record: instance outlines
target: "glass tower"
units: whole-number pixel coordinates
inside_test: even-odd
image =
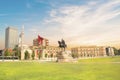
[[[9,48],[13,49],[17,44],[18,46],[18,30],[15,28],[11,27],[7,27],[5,33],[5,48]]]

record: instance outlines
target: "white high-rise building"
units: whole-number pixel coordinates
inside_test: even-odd
[[[12,27],[7,27],[5,33],[5,48],[9,48],[13,49],[17,44],[18,46],[18,30],[16,28]]]

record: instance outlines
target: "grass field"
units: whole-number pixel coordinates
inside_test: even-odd
[[[85,59],[80,59],[79,62],[85,62],[83,63],[87,62],[91,62],[89,63],[94,62],[100,62],[102,63],[105,62],[103,63],[108,62],[106,63],[113,62],[120,62],[120,56],[114,56],[112,57],[107,57],[97,58]]]
[[[108,58],[103,58],[93,59],[79,60],[79,62],[77,63],[59,63],[49,62],[51,63],[46,62],[42,63],[38,62],[0,62],[0,80],[120,80],[120,63],[115,63],[120,61],[120,57],[110,57]]]

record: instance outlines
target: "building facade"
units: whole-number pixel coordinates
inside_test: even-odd
[[[45,59],[52,58],[56,58],[57,53],[62,50],[58,47],[52,46],[32,46],[31,49],[34,50],[35,56],[36,61],[37,60],[37,58],[38,60],[40,55],[40,59]]]
[[[21,60],[24,60],[25,58],[25,52],[28,51],[29,57],[29,59],[32,59],[31,54],[32,56],[32,49],[29,49],[31,48],[27,45],[23,45],[22,48],[23,46],[22,50],[21,54],[22,52],[21,56]]]
[[[38,38],[37,38],[33,40],[33,46],[42,46],[40,45],[44,46],[48,46],[49,44],[49,40],[45,38],[43,38],[43,40],[41,44],[39,44]]]
[[[18,43],[18,30],[17,29],[12,27],[8,27],[7,29],[6,27],[5,36],[5,48],[9,48],[13,49]]]
[[[79,57],[93,57],[106,56],[109,54],[114,54],[114,52],[112,48],[109,48],[108,51],[106,51],[107,47],[101,46],[82,46],[80,47],[76,47],[71,49],[72,54],[78,54]]]

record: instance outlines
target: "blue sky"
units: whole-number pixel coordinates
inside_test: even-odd
[[[57,45],[57,41],[63,38],[67,41],[68,46],[88,45],[119,45],[120,43],[120,37],[119,39],[120,29],[120,1],[118,0],[0,0],[0,49],[4,48],[5,30],[6,27],[11,26],[17,27],[20,31],[21,30],[21,26],[24,25],[25,27],[25,44],[30,45],[32,45],[32,40],[39,34],[44,37],[49,39],[50,45]]]

